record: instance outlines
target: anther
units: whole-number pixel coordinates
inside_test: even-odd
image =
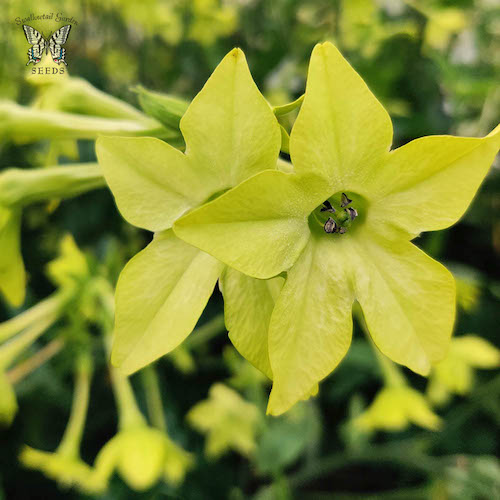
[[[344,227],[340,227],[337,232],[340,234],[344,234],[346,232],[346,228]]]
[[[324,231],[329,234],[336,232],[337,226],[336,222],[330,217],[325,223],[324,226]]]
[[[355,208],[347,207],[349,208],[345,208],[346,213],[348,214],[352,222],[358,215],[358,213],[356,209]]]
[[[341,202],[340,206],[343,208],[350,204],[352,201],[353,200],[349,199],[345,193],[342,193],[341,198]]]
[[[334,209],[331,204],[327,199],[324,203],[323,201],[324,208],[323,206],[320,210],[321,212],[325,212],[326,211],[331,213],[335,213],[335,209]]]

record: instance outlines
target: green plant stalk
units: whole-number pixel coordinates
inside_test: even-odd
[[[188,348],[192,349],[204,344],[211,339],[216,336],[223,331],[225,331],[225,327],[224,314],[220,313],[211,319],[201,326],[196,328],[191,334],[186,341],[184,345]]]
[[[77,362],[75,388],[70,416],[61,442],[56,452],[68,458],[76,459],[79,457],[79,453],[89,402],[90,385],[92,369],[92,363],[90,355],[87,353],[79,358]]]
[[[125,102],[99,90],[83,79],[75,77],[71,77],[63,81],[57,80],[53,83],[48,83],[42,86],[42,95],[35,103],[41,108],[49,109],[46,104],[51,105],[55,109],[71,113],[90,115],[113,118],[121,118],[135,120],[149,120],[147,116],[129,104]],[[45,98],[51,102],[46,103]]]
[[[149,365],[144,368],[140,372],[144,389],[146,394],[146,400],[149,418],[153,426],[164,432],[167,431],[166,421],[163,406],[160,390],[158,375],[154,365]]]
[[[119,416],[119,428],[122,430],[146,425],[146,421],[138,406],[129,378],[116,368],[109,364],[110,375],[111,379]],[[101,279],[97,284],[106,313],[110,320],[105,322],[112,324],[114,312],[114,304],[110,299],[111,287],[107,281]],[[105,334],[105,343],[108,359],[111,357],[112,336],[109,332]]]
[[[11,319],[0,324],[0,342],[5,341],[20,332],[26,328],[42,321],[46,318],[51,318],[60,312],[67,302],[71,294],[63,291],[57,291],[48,298],[40,302],[34,306]]]
[[[143,120],[115,119],[74,114],[56,111],[44,111],[22,106],[12,102],[2,102],[0,106],[0,137],[9,138],[20,144],[42,139],[94,139],[101,135],[140,136],[155,136],[165,138],[178,138],[180,134],[176,131],[168,130],[160,125],[157,121],[152,119],[147,122]]]
[[[14,385],[18,383],[61,351],[65,344],[64,340],[57,338],[48,343],[48,344],[39,350],[29,358],[18,364],[8,371],[6,375],[9,382]]]
[[[29,327],[7,342],[0,346],[0,371],[6,370],[10,365],[19,355],[39,338],[58,318],[58,313],[53,313],[47,315],[41,320]]]
[[[9,206],[19,206],[26,205],[36,202],[59,198],[70,198],[91,190],[106,186],[100,167],[97,163],[85,163],[65,166],[51,167],[36,169],[24,169],[10,168],[3,171],[0,175],[0,205]]]

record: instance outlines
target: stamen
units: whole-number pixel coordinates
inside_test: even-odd
[[[358,215],[358,213],[356,209],[355,208],[347,207],[349,208],[345,208],[346,213],[350,216],[351,221],[353,221]]]
[[[336,232],[337,226],[336,222],[330,217],[325,223],[324,226],[324,231],[328,234],[330,234]]]
[[[341,198],[341,202],[340,206],[343,208],[350,204],[352,201],[353,200],[349,199],[345,193],[342,193]]]
[[[337,232],[340,234],[344,234],[346,232],[346,228],[344,227],[340,227]]]
[[[320,211],[323,212],[328,211],[326,212],[335,213],[335,209],[334,209],[331,204],[327,199],[324,203],[323,201],[324,208],[323,206]]]

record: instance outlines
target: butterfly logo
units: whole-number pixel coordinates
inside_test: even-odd
[[[53,61],[58,64],[63,63],[67,66],[65,59],[66,51],[67,50],[62,47],[66,42],[72,25],[65,25],[56,31],[46,40],[39,31],[28,25],[23,25],[24,32],[27,40],[32,46],[27,52],[29,59],[26,65],[28,65],[32,62],[35,64],[40,63],[44,50],[47,55],[50,49],[50,51]]]

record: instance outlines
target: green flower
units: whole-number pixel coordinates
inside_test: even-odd
[[[198,403],[191,409],[187,416],[189,423],[199,431],[207,434],[207,438],[205,450],[207,456],[216,458],[231,448],[246,456],[254,451],[256,444],[256,436],[260,415],[258,408],[254,405],[246,401],[234,390],[218,382],[210,388],[208,399]]]
[[[365,412],[354,421],[354,425],[365,431],[373,430],[402,431],[412,423],[431,430],[435,430],[439,429],[441,422],[440,418],[435,414],[422,394],[408,386],[402,385],[403,386],[384,387],[377,395],[374,401]]]
[[[74,486],[87,493],[95,493],[102,492],[105,488],[105,484],[96,477],[93,468],[81,460],[79,453],[88,406],[91,374],[91,358],[86,354],[80,357],[77,365],[76,382],[71,413],[62,441],[55,452],[47,452],[26,446],[21,450],[20,460],[26,467],[39,470],[48,477],[55,480],[63,487],[68,488]]]
[[[100,451],[95,462],[95,475],[94,480],[98,483],[107,484],[115,469],[130,487],[136,490],[144,490],[149,488],[162,478],[173,484],[181,483],[187,471],[191,467],[193,460],[190,454],[178,446],[162,431],[149,426],[146,422],[137,405],[129,380],[115,369],[111,367],[111,376],[119,413],[119,431]]]
[[[451,394],[463,395],[469,392],[472,387],[474,379],[474,369],[494,369],[500,367],[500,351],[494,346],[482,338],[472,335],[465,335],[452,339],[449,351],[445,359],[433,366],[429,381],[428,392],[429,399],[436,405],[441,405],[447,402]]]
[[[392,129],[390,117],[362,80],[331,43],[316,46],[312,54],[305,98],[289,140],[294,173],[288,174],[278,171],[261,172],[215,200],[183,217],[173,226],[177,236],[205,251],[237,270],[252,277],[268,279],[286,271],[286,282],[277,300],[270,322],[267,343],[274,383],[268,407],[269,413],[280,414],[289,408],[335,368],[350,347],[352,330],[352,305],[355,299],[360,303],[371,335],[378,348],[390,358],[420,374],[428,374],[431,364],[445,357],[455,316],[455,284],[451,274],[410,242],[422,232],[449,227],[463,215],[495,157],[500,143],[500,127],[485,138],[462,138],[446,136],[423,137],[390,152]],[[249,338],[248,343],[266,342],[265,338]]]
[[[177,238],[170,228],[179,217],[262,170],[276,168],[281,141],[279,125],[270,107],[258,90],[252,78],[242,51],[236,48],[224,58],[182,117],[180,125],[186,144],[185,154],[166,143],[152,138],[125,139],[101,137],[97,142],[97,157],[123,217],[133,225],[155,232],[154,240],[127,264],[119,278],[116,294],[116,318],[112,362],[129,374],[176,348],[193,330],[218,280],[226,302],[226,322],[231,339],[239,351],[262,371],[271,377],[266,342],[268,325],[275,298],[281,285],[280,280],[267,282],[253,279],[228,268],[214,258]],[[241,315],[241,306],[244,302],[248,307]]]

